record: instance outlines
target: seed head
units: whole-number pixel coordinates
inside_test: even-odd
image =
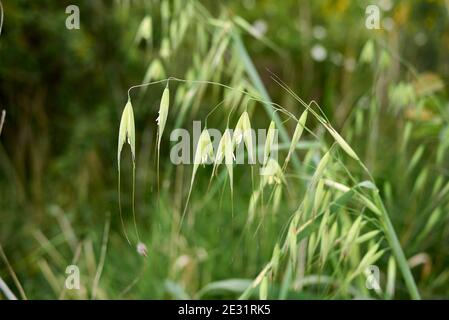
[[[141,242],[140,241],[137,245],[137,250],[138,254],[142,256],[147,257],[148,253],[147,248],[145,244]]]

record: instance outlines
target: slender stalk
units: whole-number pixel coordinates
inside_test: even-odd
[[[403,277],[407,288],[412,299],[416,300],[420,300],[421,298],[414,279],[410,269],[405,255],[394,228],[384,204],[378,192],[376,192],[374,200],[375,200],[377,207],[381,210],[381,215],[380,220],[383,225],[385,234],[390,245]],[[375,183],[375,181],[368,169],[363,162],[359,160],[359,163],[367,174],[372,182]]]
[[[1,34],[3,24],[4,16],[4,15],[2,2],[0,0],[0,36]]]
[[[6,113],[6,112],[4,109],[1,114],[0,123],[0,136],[3,128],[3,127],[5,119]]]
[[[110,214],[108,211],[107,218],[104,228],[100,257],[100,260],[98,265],[92,287],[92,299],[96,300],[96,295],[98,290],[99,282],[103,271],[106,255],[109,236],[110,228]]]
[[[4,293],[4,294],[8,300],[17,300],[17,298],[7,285],[0,276],[0,291]]]
[[[384,225],[385,233],[392,250],[402,274],[407,288],[412,299],[416,300],[420,300],[421,298],[419,293],[414,279],[410,269],[408,263],[397,236],[388,214],[382,201],[379,195],[380,194],[376,194],[376,201],[381,210],[382,214],[381,221]]]
[[[384,231],[390,246],[392,250],[401,272],[405,282],[407,288],[412,299],[416,300],[420,300],[421,298],[414,279],[410,269],[405,255],[402,248],[387,211],[381,198],[377,191],[374,196],[374,200],[378,208],[381,212],[380,221],[382,223]],[[359,159],[359,163],[369,177],[369,178],[375,185],[375,181],[365,164]]]
[[[4,262],[16,286],[20,294],[20,295],[23,300],[27,300],[27,297],[23,288],[17,276],[9,262],[9,260],[8,260],[1,244],[0,245],[0,256]]]

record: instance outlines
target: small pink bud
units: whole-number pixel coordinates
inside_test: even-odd
[[[147,248],[145,244],[141,242],[140,241],[137,245],[137,250],[138,254],[142,256],[147,257],[148,253],[148,252]]]

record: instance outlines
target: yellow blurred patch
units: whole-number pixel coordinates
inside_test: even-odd
[[[325,3],[324,10],[325,14],[331,15],[338,14],[345,12],[349,6],[349,0],[331,0],[333,1],[328,1]]]
[[[437,74],[429,72],[427,72],[419,75],[418,77],[412,84],[414,88],[415,92],[418,97],[434,93],[443,89],[444,88],[444,84],[440,77]]]
[[[394,11],[393,18],[394,20],[397,25],[402,25],[406,23],[407,22],[410,11],[410,3],[402,2],[396,7],[395,13]]]
[[[406,119],[416,121],[429,121],[433,119],[434,115],[432,112],[426,109],[419,109],[415,107],[410,107],[405,110],[405,114],[404,114]]]

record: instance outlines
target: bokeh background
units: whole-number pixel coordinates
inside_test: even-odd
[[[208,189],[210,171],[198,175],[191,199],[185,228],[177,233],[190,182],[191,166],[173,166],[169,160],[169,143],[163,144],[161,151],[161,191],[156,191],[156,119],[163,85],[132,91],[136,128],[136,211],[141,240],[147,247],[148,257],[141,257],[123,236],[118,211],[117,174],[117,140],[120,116],[127,99],[127,88],[143,82],[173,77],[188,79],[217,81],[231,86],[251,88],[251,80],[232,44],[234,37],[221,33],[227,24],[234,26],[272,100],[299,114],[298,103],[271,78],[274,73],[305,101],[316,100],[336,129],[346,138],[366,163],[379,187],[422,296],[426,298],[449,298],[449,246],[448,166],[445,150],[448,143],[449,101],[447,95],[449,76],[449,6],[445,0],[395,1],[303,0],[269,1],[261,0],[221,1],[171,1],[163,0],[59,1],[3,0],[4,22],[0,38],[0,109],[6,110],[6,118],[0,138],[0,244],[27,297],[31,299],[80,298],[180,298],[237,297],[257,275],[271,256],[274,244],[280,239],[292,206],[283,198],[278,214],[266,219],[259,231],[246,227],[252,185],[246,168],[236,168],[232,211],[228,190],[221,185]],[[216,102],[212,87],[197,94],[180,122],[187,129],[192,120],[202,120]],[[122,162],[122,201],[126,227],[132,235],[130,152],[125,147]],[[331,289],[299,289],[293,285],[287,294],[291,298],[350,298],[354,296]],[[80,266],[82,288],[74,293],[64,289],[65,267],[72,262]],[[365,7],[372,2],[380,7],[381,30],[370,30],[365,27]],[[80,7],[80,30],[67,30],[65,7],[74,3]],[[172,89],[173,113],[168,117],[167,130],[174,128],[185,97]],[[0,260],[0,276],[20,298],[20,292],[3,256]],[[235,278],[222,290],[200,290],[213,282]],[[216,53],[207,71],[202,64],[211,52],[224,43],[228,39],[222,54]],[[393,298],[409,297],[399,278]],[[367,43],[374,45],[376,58],[360,56]],[[254,112],[254,123],[268,123],[263,112]],[[211,126],[222,123],[225,115],[211,116]],[[317,121],[310,121],[311,130],[323,137]],[[388,258],[379,262],[382,271],[387,269]],[[294,182],[284,194],[297,192]],[[295,124],[289,122],[286,129],[292,134]],[[415,160],[409,172],[405,168]]]

